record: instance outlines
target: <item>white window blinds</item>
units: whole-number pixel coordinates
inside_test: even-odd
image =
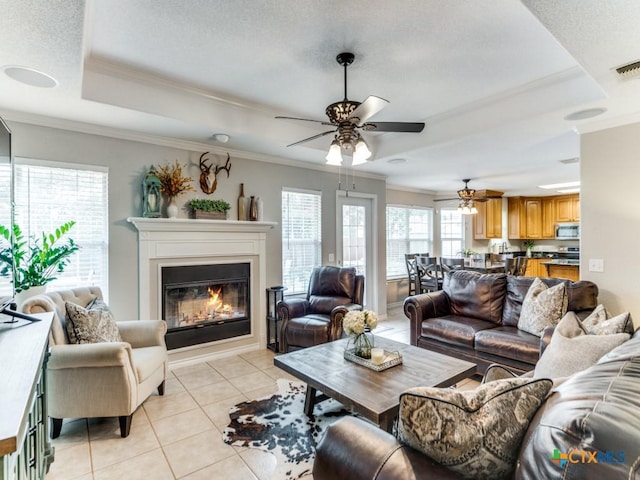
[[[464,241],[464,219],[462,214],[455,209],[449,209],[443,208],[440,212],[441,249],[441,256],[446,257],[453,257],[458,256],[463,249]]]
[[[424,208],[388,205],[386,209],[387,219],[387,279],[407,275],[407,271],[404,255],[408,253],[433,253],[433,210],[429,208]]]
[[[307,291],[309,280],[313,267],[321,264],[321,192],[316,192],[289,190],[283,190],[282,195],[282,261],[283,285],[289,288],[287,294],[303,293]]]
[[[100,287],[106,299],[108,292],[108,173],[106,168],[54,163],[25,159],[17,159],[14,173],[15,199],[15,215],[14,220],[21,228],[25,236],[41,237],[43,231],[47,233],[52,232],[63,223],[74,220],[76,224],[64,238],[71,237],[80,247],[63,273],[46,287],[50,290],[94,285]]]

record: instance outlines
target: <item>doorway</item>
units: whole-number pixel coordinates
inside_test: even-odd
[[[376,196],[351,192],[346,196],[345,192],[338,191],[336,205],[336,237],[337,265],[344,267],[355,267],[358,274],[365,275],[364,309],[377,310],[377,300],[374,295],[377,275],[377,271],[374,259],[374,254],[377,250],[373,233],[376,229],[374,212],[376,205]]]

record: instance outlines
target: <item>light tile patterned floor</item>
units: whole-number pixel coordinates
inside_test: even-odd
[[[160,480],[169,479],[201,480],[220,479],[231,480],[268,479],[275,468],[275,456],[253,449],[229,446],[222,441],[221,432],[228,423],[228,409],[239,402],[271,394],[277,391],[276,378],[293,378],[273,365],[273,353],[267,349],[190,366],[172,369],[168,379],[164,397],[153,395],[134,413],[130,435],[126,438],[120,438],[117,418],[64,421],[62,435],[53,442],[56,449],[55,460],[45,480]],[[409,344],[409,322],[399,309],[392,309],[388,320],[380,322],[380,335]],[[459,384],[460,389],[474,388],[478,382],[468,380]]]

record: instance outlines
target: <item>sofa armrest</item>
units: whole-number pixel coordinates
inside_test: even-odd
[[[539,350],[539,356],[541,356],[546,348],[549,344],[554,331],[555,331],[555,326],[549,326],[545,327],[540,337]]]
[[[94,368],[114,366],[132,366],[132,361],[131,346],[125,342],[100,342],[102,343],[57,345],[51,347],[49,359],[47,365],[47,370],[55,370],[85,368]]]
[[[420,336],[422,321],[429,318],[436,318],[451,314],[449,298],[444,291],[439,291],[411,296],[406,298],[403,306],[405,315],[410,319],[410,343],[415,346]]]
[[[282,300],[278,302],[277,307],[278,312],[283,322],[287,321],[291,318],[298,318],[304,316],[308,313],[310,306],[308,300],[303,298],[293,298],[286,300]]]
[[[165,342],[164,337],[167,330],[167,325],[165,321],[159,320],[132,320],[130,321],[118,321],[117,326],[123,341],[129,343],[132,348],[138,348],[152,346],[165,346]]]
[[[329,341],[333,341],[339,339],[343,336],[343,320],[346,314],[350,311],[357,311],[362,310],[362,305],[353,303],[342,305],[334,307],[330,313]]]
[[[365,421],[352,417],[344,417],[328,427],[325,434],[317,446],[313,469],[313,480],[347,479],[351,480],[368,479],[385,480],[446,479],[460,479],[458,475],[433,461],[423,454],[399,443],[392,435]]]

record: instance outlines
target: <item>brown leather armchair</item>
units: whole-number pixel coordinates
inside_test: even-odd
[[[313,269],[306,298],[294,298],[280,301],[277,305],[278,314],[282,320],[281,335],[281,348],[284,353],[336,340],[342,337],[343,333],[342,322],[345,314],[351,310],[362,310],[364,287],[364,276],[356,274],[355,268],[350,267],[344,268],[332,266],[320,266]]]

